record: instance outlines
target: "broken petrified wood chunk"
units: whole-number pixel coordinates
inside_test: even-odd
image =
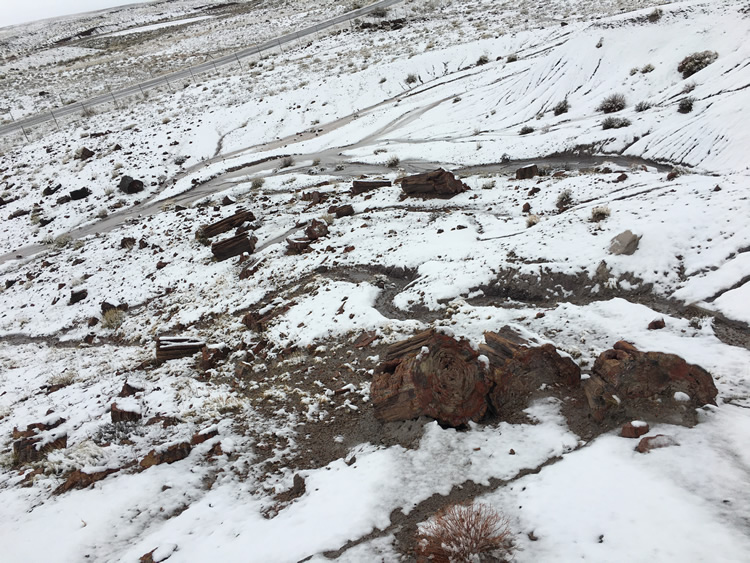
[[[697,422],[696,409],[707,404],[715,405],[717,390],[710,374],[701,367],[689,364],[680,356],[659,352],[641,352],[628,342],[620,341],[610,350],[603,352],[594,363],[591,376],[586,382],[585,391],[595,420],[602,421],[608,416],[616,421],[623,419],[657,420],[675,424],[691,426]]]
[[[45,439],[41,436],[36,436],[20,439],[13,442],[13,449],[14,463],[19,464],[30,463],[42,460],[51,451],[58,449],[63,449],[67,447],[67,433],[62,433],[59,435]]]
[[[316,240],[320,238],[324,237],[328,235],[328,227],[326,222],[314,219],[313,219],[305,230],[306,237],[312,240]]]
[[[392,185],[391,181],[387,180],[354,180],[353,183],[351,193],[353,195],[357,195],[383,187],[388,187]]]
[[[298,237],[294,238],[290,237],[286,239],[287,247],[287,254],[299,254],[307,251],[313,240],[307,237]]]
[[[470,188],[458,179],[451,173],[441,168],[436,170],[428,172],[405,177],[397,181],[406,195],[426,197],[450,197],[468,190]]]
[[[245,233],[217,242],[211,245],[211,249],[212,253],[217,260],[222,261],[244,253],[253,254],[258,239],[254,236],[249,236]]]
[[[490,367],[488,378],[494,385],[489,395],[490,402],[497,414],[504,418],[508,418],[523,411],[540,390],[546,394],[557,388],[574,388],[580,385],[580,368],[571,358],[561,356],[553,345],[547,344],[536,347],[527,347],[520,344],[518,339],[508,334],[502,335],[492,332],[485,332],[485,344],[480,345],[480,352],[489,358]]]
[[[518,180],[531,179],[539,175],[538,165],[534,164],[523,167],[516,170],[516,179]]]
[[[460,426],[471,420],[479,420],[487,410],[486,396],[490,386],[485,377],[485,365],[478,360],[478,355],[466,341],[460,341],[430,329],[411,338],[391,346],[372,383],[372,398],[376,417],[383,422],[409,420],[423,415],[431,417],[448,426]]]
[[[205,341],[184,337],[168,337],[158,337],[156,341],[156,357],[157,361],[164,361],[191,356],[200,351],[205,345]]]
[[[102,480],[109,475],[119,471],[119,469],[108,469],[90,472],[86,472],[77,469],[68,474],[66,481],[56,488],[52,493],[56,495],[62,494],[72,489],[82,489],[87,487],[98,481]]]
[[[189,442],[182,442],[174,444],[161,451],[152,450],[140,461],[140,466],[145,469],[155,465],[166,463],[170,464],[186,458],[190,454],[192,447]]]
[[[238,211],[234,214],[219,221],[211,224],[201,226],[196,233],[196,238],[204,238],[208,239],[222,233],[227,232],[241,225],[246,222],[255,220],[254,214],[250,211],[242,209]]]
[[[138,406],[129,402],[121,402],[121,407],[116,403],[112,403],[111,408],[111,420],[113,423],[122,422],[131,422],[140,420],[142,416]]]

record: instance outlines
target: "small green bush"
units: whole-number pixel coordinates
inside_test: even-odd
[[[631,122],[626,118],[608,117],[603,120],[602,125],[602,129],[606,130],[609,129],[617,129],[630,126]]]
[[[716,52],[707,50],[702,52],[697,52],[687,56],[680,62],[677,68],[678,72],[682,73],[683,78],[687,78],[705,68],[717,60],[718,56]]]
[[[600,111],[604,113],[611,113],[619,111],[626,107],[626,99],[624,95],[617,93],[609,96],[604,99],[597,108],[597,111]]]

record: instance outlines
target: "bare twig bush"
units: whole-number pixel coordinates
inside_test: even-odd
[[[617,129],[630,126],[631,124],[630,120],[626,118],[608,117],[603,120],[602,125],[602,129],[606,130],[609,129]]]
[[[400,159],[398,156],[394,155],[387,160],[386,165],[387,167],[392,168],[396,168],[400,163]]]
[[[646,111],[652,107],[651,103],[647,101],[643,101],[636,104],[635,108],[634,108],[636,112],[642,112]]]
[[[597,108],[597,111],[600,111],[604,113],[611,113],[619,111],[626,107],[626,99],[624,95],[617,93],[609,96],[604,99]]]
[[[556,203],[557,208],[560,210],[566,209],[572,205],[574,200],[572,192],[570,189],[563,189],[559,194]]]
[[[280,166],[280,168],[287,168],[293,166],[295,162],[293,158],[291,156],[287,156],[282,159]]]
[[[417,554],[435,563],[463,563],[487,561],[506,561],[514,550],[511,532],[507,520],[491,507],[483,504],[473,505],[452,505],[438,512],[435,517],[421,528],[417,536]]]
[[[488,63],[489,61],[489,57],[484,54],[480,56],[476,62],[476,66],[480,66]]]
[[[251,188],[256,190],[261,188],[264,184],[266,179],[262,178],[254,178],[251,183]]]
[[[570,105],[567,98],[557,103],[553,108],[554,115],[557,116],[568,112],[570,108]]]

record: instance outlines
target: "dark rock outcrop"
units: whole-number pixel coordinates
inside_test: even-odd
[[[118,188],[123,192],[127,194],[134,194],[143,191],[144,187],[144,183],[140,180],[133,179],[132,177],[126,175],[121,178]]]

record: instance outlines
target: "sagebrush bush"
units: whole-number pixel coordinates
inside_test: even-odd
[[[489,58],[488,56],[484,54],[480,56],[476,62],[476,66],[480,66],[488,63],[489,62]]]
[[[695,99],[691,97],[687,97],[682,99],[681,99],[678,105],[678,112],[684,114],[692,112]]]
[[[571,189],[563,189],[559,194],[556,201],[556,205],[558,209],[563,210],[569,208],[573,203],[573,195]]]
[[[295,162],[292,156],[287,156],[282,159],[282,160],[279,167],[283,169],[283,168],[287,168],[293,166]]]
[[[617,129],[627,127],[631,124],[630,120],[626,118],[608,117],[603,120],[602,125],[602,129],[606,130],[609,129]]]
[[[622,94],[617,93],[609,96],[604,99],[596,109],[604,113],[611,113],[619,111],[626,107],[626,97]]]
[[[386,165],[387,167],[392,168],[397,168],[400,163],[400,159],[398,156],[394,155],[387,160]]]
[[[417,82],[417,77],[415,74],[411,73],[409,74],[408,74],[405,80],[406,83],[408,84],[412,84]]]
[[[591,218],[591,222],[599,222],[604,220],[610,216],[611,212],[609,206],[597,206],[592,209]]]
[[[570,105],[567,98],[557,103],[553,108],[554,115],[557,116],[568,112],[570,108]]]
[[[527,125],[521,128],[519,132],[520,135],[526,135],[534,132],[536,130],[532,127]]]
[[[655,70],[655,67],[651,64],[650,63],[643,66],[640,70],[641,74],[646,74],[651,72]]]
[[[687,56],[680,62],[677,68],[678,72],[682,73],[683,78],[687,78],[705,68],[717,60],[718,56],[716,52],[707,50],[702,52],[697,52]]]
[[[507,56],[506,60],[508,63],[515,62],[518,60],[518,56],[516,53],[512,53]]]
[[[500,561],[506,560],[512,554],[514,546],[507,519],[492,508],[483,504],[474,505],[452,505],[438,512],[434,518],[421,527],[417,535],[417,555],[435,563],[487,561],[491,560]]]
[[[265,182],[265,178],[254,178],[251,183],[251,188],[254,189],[259,189],[263,186]]]
[[[651,103],[647,101],[643,101],[636,104],[635,109],[636,112],[641,112],[646,111],[652,107]]]
[[[652,23],[654,23],[660,20],[662,16],[662,12],[663,11],[658,8],[654,8],[654,9],[648,16],[648,21]]]

